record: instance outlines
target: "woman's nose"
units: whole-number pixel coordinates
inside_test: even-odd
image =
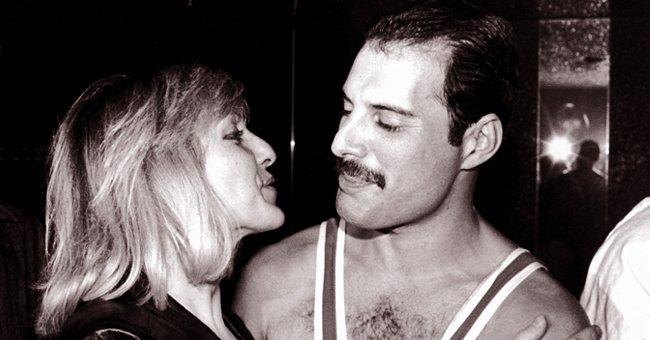
[[[264,140],[251,132],[253,139],[253,143],[254,145],[253,150],[256,160],[258,164],[266,168],[272,165],[275,161],[277,157],[272,147]]]

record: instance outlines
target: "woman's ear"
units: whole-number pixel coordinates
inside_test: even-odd
[[[501,145],[503,134],[503,128],[500,120],[496,114],[490,113],[482,117],[475,123],[470,126],[465,132],[461,146],[462,150],[462,158],[461,169],[466,170],[472,170],[488,160],[494,155]]]

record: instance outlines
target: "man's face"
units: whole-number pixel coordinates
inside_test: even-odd
[[[449,123],[448,113],[442,99],[442,90],[446,65],[450,52],[449,48],[441,44],[433,44],[427,47],[404,47],[392,45],[385,53],[366,44],[358,54],[343,88],[344,96],[344,111],[338,130],[331,147],[334,154],[342,159],[336,205],[339,215],[351,224],[364,228],[377,229],[393,227],[418,221],[431,216],[444,207],[460,166],[460,149],[450,145],[447,140]]]

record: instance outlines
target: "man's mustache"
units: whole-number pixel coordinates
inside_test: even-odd
[[[361,178],[363,180],[370,183],[374,183],[382,189],[386,188],[385,187],[385,177],[380,173],[374,170],[370,169],[361,163],[353,160],[348,160],[338,157],[336,159],[336,169],[339,174],[344,174],[353,177]]]

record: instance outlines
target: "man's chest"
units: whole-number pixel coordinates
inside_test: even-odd
[[[367,301],[350,301],[346,306],[346,325],[348,333],[352,339],[437,339],[441,337],[460,305],[455,303],[440,303],[440,300],[430,301],[432,305],[426,306],[422,303],[429,298],[422,297],[420,301],[415,302],[411,299],[406,299],[398,294],[390,294],[376,297]]]
[[[324,313],[333,310],[338,314],[344,313],[346,330],[349,339],[437,339],[441,338],[446,329],[465,300],[472,292],[462,287],[452,290],[447,289],[435,291],[428,289],[387,290],[350,284],[345,293],[345,308],[337,310],[333,304],[329,306],[325,304],[322,313],[315,313],[313,296],[310,300],[296,305],[269,325],[268,332],[268,339],[314,339],[314,318],[321,318]],[[315,322],[322,324],[324,328],[333,328],[337,326],[322,319]]]

